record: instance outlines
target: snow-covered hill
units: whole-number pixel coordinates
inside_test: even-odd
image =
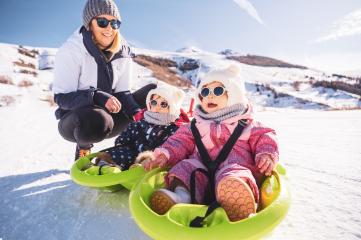
[[[329,74],[317,70],[283,67],[266,67],[247,65],[228,58],[225,54],[217,54],[203,51],[196,48],[185,48],[175,52],[163,52],[151,50],[139,49],[135,49],[136,54],[140,54],[158,58],[169,59],[175,62],[178,67],[174,69],[183,79],[190,80],[196,87],[199,76],[210,70],[231,64],[237,64],[243,69],[242,77],[246,83],[246,87],[249,93],[249,98],[259,106],[308,109],[353,109],[361,107],[360,95],[361,93],[361,85],[357,87],[357,94],[326,87],[321,84],[316,84],[322,82],[341,82],[353,87],[357,83],[361,84],[361,78],[344,76],[333,74]]]
[[[46,101],[51,94],[48,89],[52,79],[52,70],[39,70],[30,67],[29,63],[37,66],[38,55],[34,58],[19,53],[17,45],[0,44],[0,76],[7,76],[10,83],[0,83],[0,99],[7,95],[15,100],[8,105],[0,100],[0,145],[1,150],[0,163],[0,239],[125,239],[149,239],[138,227],[130,215],[128,204],[128,192],[108,193],[82,187],[72,182],[69,175],[69,170],[72,164],[75,147],[72,143],[65,141],[58,133],[54,112],[56,107]],[[268,239],[290,239],[301,240],[313,238],[322,240],[337,239],[361,239],[361,187],[361,150],[359,143],[361,136],[361,111],[322,111],[331,107],[360,106],[354,102],[360,97],[345,92],[313,88],[308,85],[307,78],[323,77],[323,73],[313,70],[309,70],[256,67],[242,64],[244,78],[252,100],[258,105],[256,117],[277,130],[280,143],[280,159],[288,170],[292,199],[291,208],[286,218]],[[197,75],[209,69],[229,64],[229,60],[218,54],[208,53],[197,49],[166,53],[152,50],[136,49],[136,53],[157,57],[172,59],[181,65],[188,59],[194,59],[200,63],[200,69],[183,72],[177,68],[173,70],[184,77],[191,76],[194,84],[197,80]],[[135,74],[138,86],[156,80],[148,68],[136,65]],[[109,139],[95,145],[94,151],[111,146],[114,139]],[[292,83],[296,80],[305,82],[294,88]],[[192,95],[191,89],[187,94],[186,108]],[[21,73],[21,69],[35,72],[36,76],[32,73]],[[275,98],[271,95],[277,93],[285,96]],[[23,66],[13,65],[13,61],[21,62]],[[40,54],[42,49],[37,48]]]
[[[308,109],[356,109],[361,108],[361,78],[354,75],[350,77],[336,74],[329,74],[317,70],[285,67],[265,67],[249,65],[238,62],[229,58],[229,54],[220,54],[203,51],[197,48],[185,48],[175,52],[167,52],[144,49],[134,48],[136,56],[143,56],[143,59],[135,58],[134,79],[135,88],[150,82],[157,81],[156,77],[172,84],[185,87],[189,81],[196,87],[200,75],[210,70],[232,64],[238,64],[242,69],[242,77],[245,82],[249,97],[257,106]],[[0,106],[8,105],[12,101],[20,101],[23,89],[19,86],[34,85],[43,92],[38,96],[42,99],[52,99],[48,88],[52,80],[52,69],[56,49],[25,47],[7,44],[0,44]],[[140,65],[142,61],[148,61],[144,66]],[[166,60],[170,67],[164,66]],[[37,70],[41,68],[46,70]],[[337,86],[341,84],[341,88]]]

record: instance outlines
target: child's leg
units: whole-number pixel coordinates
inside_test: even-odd
[[[173,177],[173,178],[170,182],[169,186],[166,188],[168,189],[172,191],[173,191],[179,186],[184,188],[187,189],[187,187],[181,180],[176,177]]]
[[[178,203],[190,203],[190,191],[189,193],[190,185],[190,176],[193,171],[197,168],[206,168],[197,160],[192,159],[188,159],[180,162],[172,168],[166,176],[166,183],[167,189],[162,189],[156,190],[151,197],[150,201],[152,209],[159,214],[163,214],[167,212],[171,207]],[[196,199],[198,196],[199,202],[203,198],[205,189],[209,180],[203,175],[198,173],[196,175]]]
[[[116,147],[118,148],[113,148],[105,152],[109,154],[112,160],[123,170],[128,170],[129,168],[134,162],[137,155],[137,152],[135,152],[131,149],[128,147]]]
[[[198,160],[194,159],[186,159],[181,161],[171,169],[165,178],[167,188],[172,190],[176,186],[181,185],[185,187],[190,192],[190,179],[192,172],[198,168],[203,168],[201,169],[207,170],[205,166]],[[203,203],[205,191],[207,187],[208,183],[208,178],[203,174],[197,171],[195,179],[195,198],[197,203]]]
[[[256,212],[256,203],[258,200],[258,189],[254,178],[250,170],[246,168],[236,164],[231,164],[233,165],[228,165],[219,170],[216,175],[216,196],[218,201],[225,210],[228,216],[231,221],[238,221],[242,219],[246,218],[251,214]]]
[[[181,186],[176,186],[178,187],[175,187],[174,191],[169,190],[164,188],[156,190],[152,195],[150,199],[151,208],[157,213],[160,214],[165,214],[170,208],[176,204],[181,203],[190,203],[190,195],[189,191],[185,188]]]

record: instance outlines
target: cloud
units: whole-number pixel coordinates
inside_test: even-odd
[[[333,23],[332,29],[331,29],[330,33],[317,39],[316,42],[321,42],[330,40],[334,40],[339,38],[351,36],[361,34],[361,9],[352,12],[348,14],[342,18]]]
[[[233,0],[239,7],[247,12],[247,13],[261,24],[264,25],[264,23],[262,19],[260,17],[257,11],[253,5],[247,0]]]

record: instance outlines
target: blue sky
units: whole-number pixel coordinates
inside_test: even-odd
[[[140,47],[171,51],[188,46],[195,46],[208,51],[217,52],[229,48],[244,54],[258,54],[278,58],[292,62],[331,71],[339,71],[356,69],[361,70],[361,0],[304,0],[300,1],[272,0],[160,0],[116,0],[123,20],[121,32],[129,41]],[[58,1],[50,0],[18,0],[4,1],[0,0],[0,20],[2,24],[0,32],[0,42],[46,47],[59,47],[82,22],[82,12],[85,1],[65,0]]]

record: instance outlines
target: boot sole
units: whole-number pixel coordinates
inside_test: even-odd
[[[169,196],[161,191],[155,191],[152,195],[150,201],[151,206],[152,210],[158,214],[162,215],[166,213],[170,208],[176,204]]]
[[[232,177],[226,177],[219,182],[217,189],[217,199],[220,204],[227,214],[230,221],[238,221],[243,219],[256,212],[256,206],[254,197],[252,191],[246,182],[240,179]]]

